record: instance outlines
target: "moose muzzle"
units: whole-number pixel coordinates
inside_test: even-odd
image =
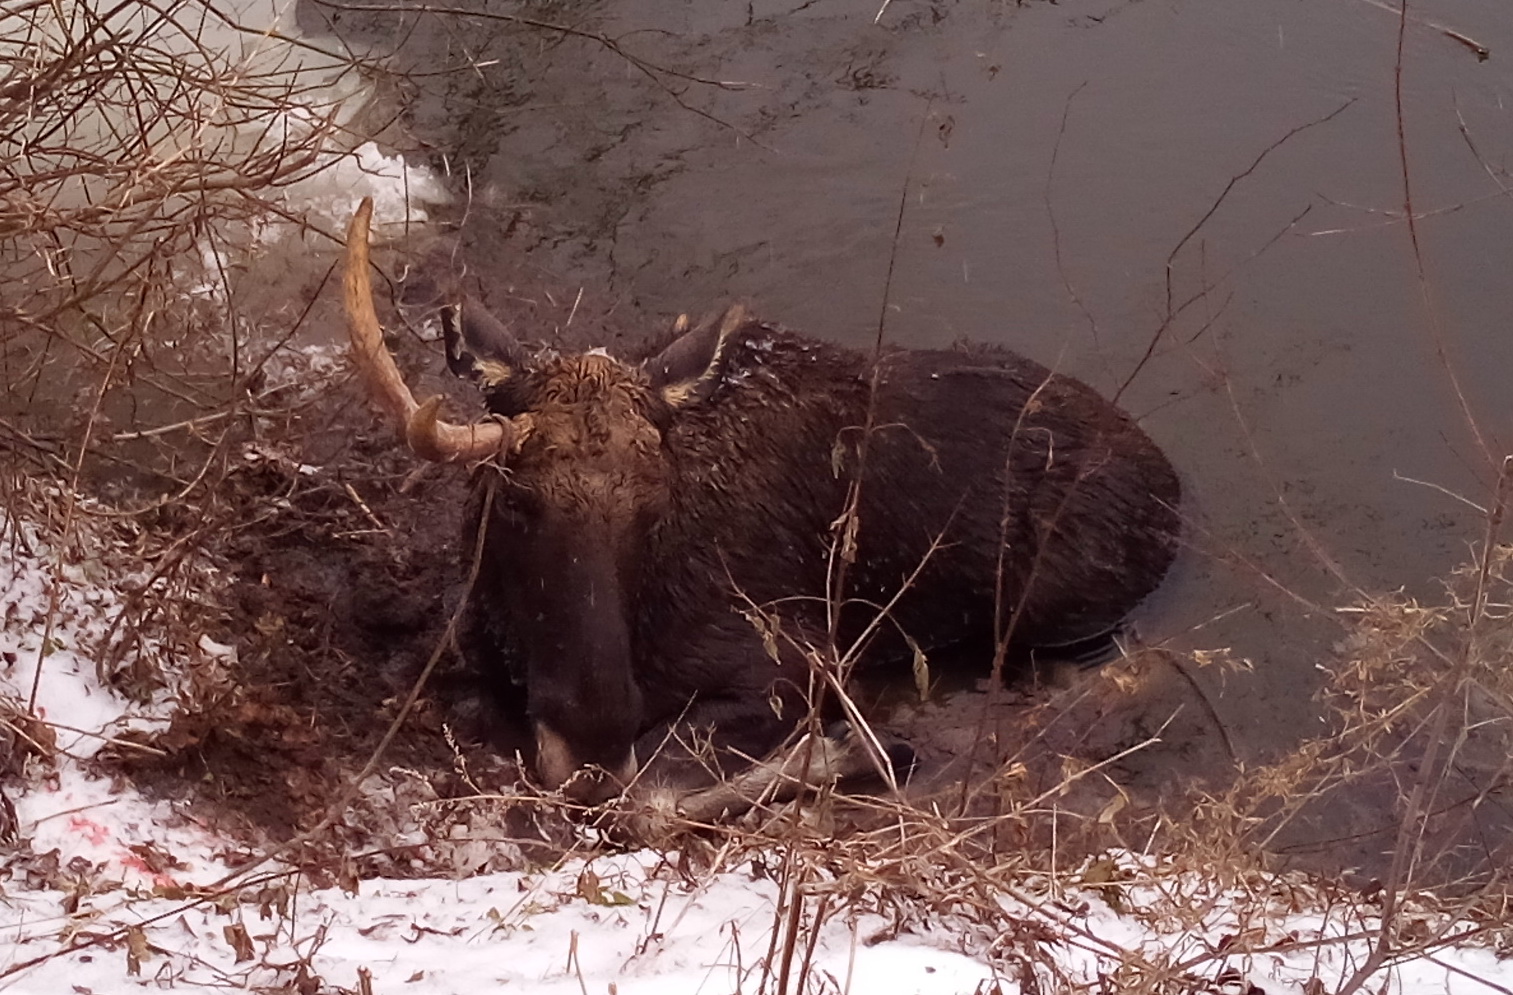
[[[621,761],[607,764],[588,762],[578,756],[566,739],[546,724],[538,721],[535,725],[536,754],[536,772],[542,783],[550,789],[561,789],[568,798],[586,804],[599,804],[616,796],[631,784],[639,769],[634,749],[630,749]]]

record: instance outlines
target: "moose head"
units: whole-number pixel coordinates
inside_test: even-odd
[[[537,744],[537,774],[548,787],[559,787],[583,767],[597,768],[623,787],[637,774],[634,742],[645,722],[632,662],[635,599],[644,543],[672,501],[663,433],[681,411],[704,400],[720,376],[725,344],[745,320],[741,307],[681,335],[660,353],[640,363],[624,363],[603,352],[533,357],[500,322],[471,298],[441,308],[449,368],[487,390],[491,417],[462,426],[440,419],[440,396],[417,404],[384,342],[372,295],[368,253],[371,200],[363,200],[348,229],[345,299],[353,354],[372,392],[416,455],[434,461],[486,462],[488,508],[477,524],[484,554],[509,566],[484,572],[482,597],[507,637],[507,663],[528,690],[528,712]]]

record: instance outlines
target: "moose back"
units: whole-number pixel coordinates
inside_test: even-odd
[[[458,645],[489,684],[498,708],[524,710],[535,733],[537,776],[554,788],[593,768],[589,794],[602,798],[632,781],[689,786],[779,746],[806,709],[816,648],[866,639],[874,656],[909,644],[927,649],[976,640],[1026,648],[1063,646],[1107,634],[1159,584],[1174,557],[1180,484],[1169,462],[1132,419],[1081,382],[999,349],[899,350],[872,357],[750,320],[739,307],[638,355],[532,353],[470,298],[442,308],[449,368],[483,387],[491,417],[465,426],[440,420],[436,400],[417,405],[383,344],[368,275],[369,202],[362,203],[349,230],[346,297],[354,356],[375,395],[416,453],[427,459],[478,461],[466,549],[477,554]]]

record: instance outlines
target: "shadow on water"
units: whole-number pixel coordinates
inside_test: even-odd
[[[1393,89],[1397,19],[1366,4],[1069,2],[1060,4],[900,3],[845,10],[832,3],[669,4],[541,5],[530,17],[574,27],[569,33],[498,18],[363,13],[303,0],[301,28],[389,51],[400,69],[430,69],[390,96],[403,111],[388,137],[446,174],[467,199],[463,236],[475,275],[506,314],[509,295],[491,281],[491,259],[506,242],[562,276],[657,315],[749,298],[762,316],[855,346],[871,345],[881,313],[891,342],[930,347],[964,337],[1001,343],[1116,394],[1185,472],[1191,549],[1138,623],[1145,641],[1176,649],[1226,647],[1255,666],[1248,676],[1201,671],[1174,685],[1171,703],[1204,698],[1204,719],[1187,722],[1184,735],[1220,727],[1239,759],[1252,764],[1323,727],[1310,695],[1341,631],[1334,609],[1368,590],[1428,595],[1482,534],[1481,514],[1456,496],[1483,503],[1494,475],[1470,434],[1436,350],[1434,329],[1447,328],[1447,354],[1495,454],[1513,409],[1501,375],[1511,364],[1506,285],[1513,263],[1505,190],[1513,71],[1432,28],[1410,25],[1403,65],[1403,122],[1434,309],[1426,311],[1406,230]],[[1513,50],[1513,26],[1493,0],[1418,8],[1501,54]],[[1143,774],[1157,792],[1166,767],[1200,775],[1225,768],[1224,751],[1167,744],[1148,751]]]

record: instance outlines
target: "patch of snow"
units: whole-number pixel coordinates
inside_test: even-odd
[[[353,895],[334,888],[303,890],[290,881],[286,906],[264,916],[268,896],[244,892],[242,902],[193,904],[121,890],[89,897],[73,920],[87,917],[89,935],[139,929],[137,979],[128,975],[129,943],[73,949],[19,969],[0,980],[0,990],[19,992],[120,991],[135,980],[176,992],[222,992],[228,985],[250,988],[288,984],[304,961],[311,976],[355,990],[361,971],[371,972],[375,991],[401,990],[424,995],[496,989],[570,993],[616,991],[625,995],[735,991],[752,985],[766,957],[775,918],[776,887],[770,881],[731,871],[690,883],[652,854],[637,853],[570,863],[540,874],[501,873],[457,881],[368,881]],[[811,992],[969,993],[997,975],[991,965],[916,937],[867,946],[864,933],[882,924],[879,917],[830,918],[819,929],[819,950],[810,965]],[[27,920],[0,931],[0,972],[67,946],[66,935],[78,935],[61,914],[62,893],[30,892],[9,906]],[[247,937],[239,952],[235,937]]]
[[[764,971],[780,972],[779,963],[768,964],[780,895],[773,881],[743,869],[688,879],[660,856],[643,852],[567,862],[543,873],[494,873],[459,881],[367,881],[354,892],[301,886],[294,877],[243,890],[237,901],[194,903],[123,889],[88,896],[71,917],[61,913],[68,896],[55,890],[10,894],[10,922],[0,933],[0,988],[17,992],[117,992],[136,982],[187,994],[290,984],[302,971],[330,986],[357,989],[365,972],[376,991],[405,991],[423,995],[500,989],[577,995],[581,992],[658,995],[756,990]],[[895,938],[885,932],[889,921],[871,912],[848,914],[843,907],[817,925],[806,913],[800,924],[804,942],[789,967],[796,973],[808,967],[807,992],[925,995],[1022,991],[1014,959],[1019,944],[1006,936],[975,937],[947,917]],[[1211,953],[1227,934],[1211,920],[1175,934],[1153,930],[1096,902],[1076,931],[1046,934],[1034,952],[1041,990],[1097,989],[1134,955],[1153,963],[1173,963],[1191,954]],[[1293,941],[1274,950],[1207,959],[1203,972],[1216,990],[1307,991],[1334,991],[1367,953],[1369,939],[1342,940],[1317,947],[1306,942],[1334,930],[1326,916],[1307,912],[1275,921]],[[1477,992],[1513,981],[1513,966],[1484,949],[1464,946],[1406,960],[1378,973],[1368,990],[1388,993]],[[139,934],[135,942],[69,948],[80,937],[114,932]],[[206,844],[181,835],[178,846],[204,851]],[[138,804],[98,808],[137,814]]]
[[[90,776],[73,764],[65,764],[15,797],[14,804],[23,835],[34,855],[57,851],[61,864],[82,860],[101,868],[105,877],[130,889],[185,888],[195,881],[209,881],[224,875],[228,869],[211,855],[229,844],[163,802],[148,801],[136,791],[106,779]],[[152,854],[171,855],[173,860],[158,860]]]
[[[568,995],[695,995],[776,989],[784,967],[785,896],[769,869],[783,865],[779,851],[714,872],[686,871],[678,855],[645,851],[569,859],[550,869],[482,873],[460,879],[346,881],[347,890],[274,861],[255,866],[221,890],[243,849],[170,804],[146,799],[130,785],[91,776],[81,763],[99,737],[164,706],[130,704],[99,680],[91,653],[123,600],[125,577],[60,555],[55,537],[26,521],[3,520],[8,554],[0,560],[6,693],[13,709],[24,703],[37,661],[43,666],[38,707],[96,735],[72,734],[50,768],[34,762],[20,788],[9,784],[21,843],[0,864],[0,993],[103,995],[141,990],[207,994],[241,990],[406,992],[421,995],[497,990]],[[1368,956],[1380,926],[1365,900],[1332,906],[1278,880],[1225,889],[1153,857],[1121,853],[1104,857],[1099,881],[1052,890],[1044,880],[1027,878],[986,921],[899,894],[888,899],[914,909],[901,927],[872,889],[832,881],[816,867],[797,929],[788,990],[820,995],[1014,995],[1029,971],[1039,991],[1108,990],[1147,971],[1185,972],[1205,991],[1321,992],[1337,990]],[[1460,940],[1390,963],[1365,988],[1394,995],[1483,992],[1513,989],[1513,963],[1477,943],[1477,925],[1428,911],[1409,915],[1415,934]],[[458,869],[490,866],[488,853],[513,845],[458,828]],[[195,650],[205,665],[235,661],[235,647],[202,637]],[[395,793],[395,807],[419,803]]]
[[[384,155],[374,142],[367,142],[348,153],[333,158],[331,167],[291,188],[286,194],[290,208],[324,216],[332,223],[344,227],[358,200],[365,196],[373,196],[375,223],[397,225],[422,223],[429,219],[425,206],[447,204],[450,197],[438,178],[428,168],[408,164],[400,155]]]
[[[82,526],[74,531],[79,550],[65,552],[56,538],[26,520],[16,521],[0,510],[0,696],[16,713],[30,711],[50,725],[58,751],[78,759],[93,756],[112,738],[128,731],[143,731],[161,727],[170,715],[171,696],[163,693],[146,702],[128,702],[105,684],[100,657],[107,642],[121,637],[130,595],[142,591],[150,579],[140,573],[121,573],[102,541]],[[146,656],[169,682],[182,671],[168,662],[161,642],[150,634],[141,634],[123,649],[114,669],[124,669]]]

